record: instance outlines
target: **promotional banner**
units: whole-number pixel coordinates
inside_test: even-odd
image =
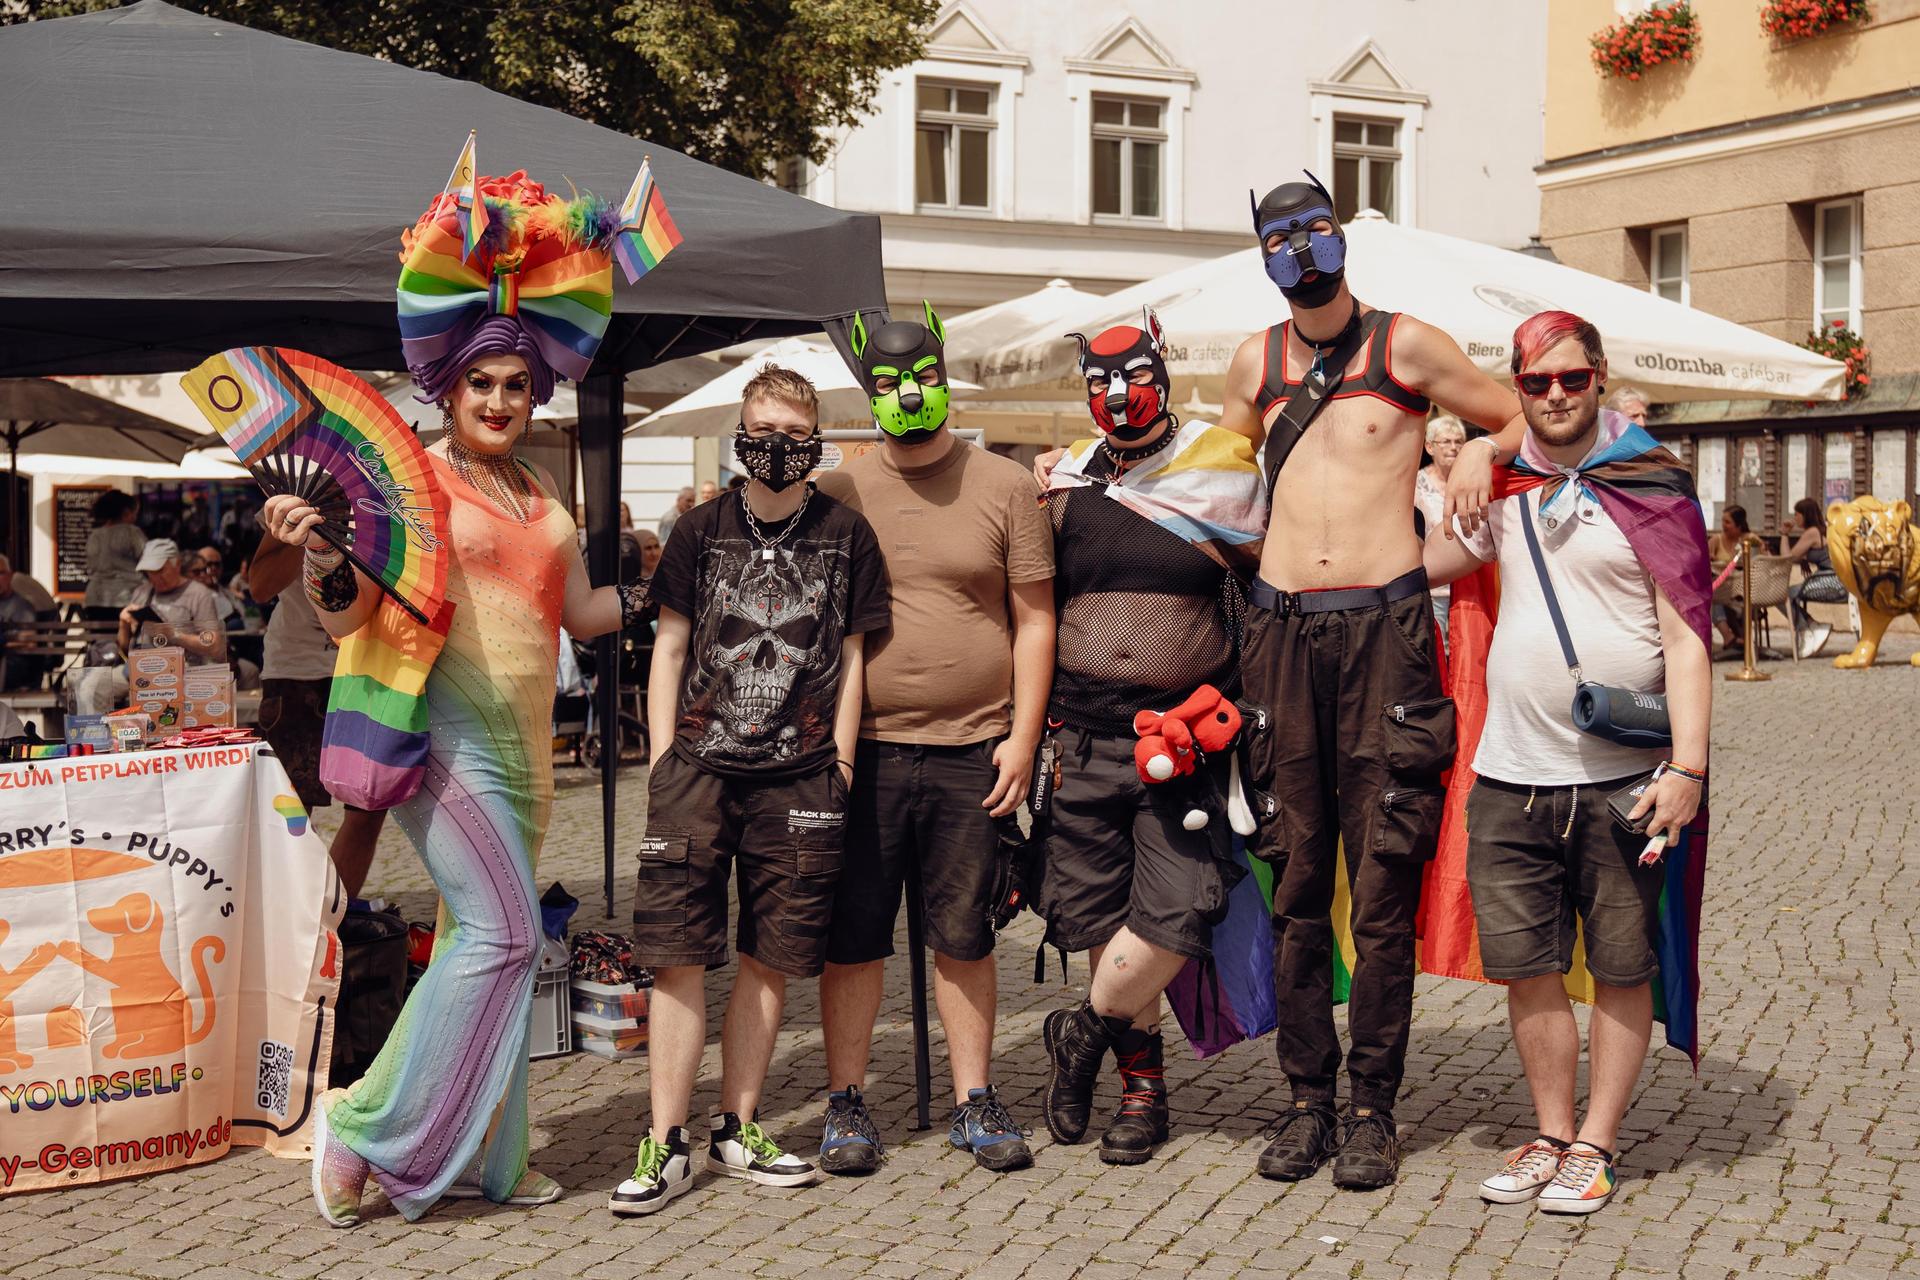
[[[296,1157],[307,1154],[313,1108],[326,1079],[340,969],[335,926],[346,904],[327,854],[278,761],[264,744],[34,761],[0,767],[0,1194],[102,1181],[213,1160],[238,1143]]]

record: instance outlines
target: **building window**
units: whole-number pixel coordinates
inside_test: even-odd
[[[990,182],[993,130],[993,91],[992,86],[919,82],[916,86],[917,122],[916,145],[916,204],[922,208],[985,210],[991,207]]]
[[[1650,234],[1649,272],[1651,292],[1664,299],[1684,305],[1689,303],[1688,272],[1688,239],[1686,225],[1655,228]]]
[[[1399,144],[1399,122],[1389,120],[1336,116],[1334,122],[1333,154],[1335,211],[1342,224],[1366,207],[1376,210],[1390,220],[1398,220],[1396,197],[1398,170],[1402,159]]]
[[[1858,200],[1844,200],[1816,205],[1814,226],[1815,326],[1829,328],[1837,321],[1856,332],[1861,332],[1861,261],[1860,204]]]
[[[1162,220],[1163,160],[1167,137],[1165,129],[1166,101],[1095,95],[1092,101],[1092,212],[1097,216],[1157,221]]]

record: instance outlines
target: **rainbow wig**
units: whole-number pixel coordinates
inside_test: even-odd
[[[484,205],[484,223],[469,250],[466,211],[454,190],[439,194],[412,228],[402,233],[401,270],[397,286],[399,323],[407,366],[425,401],[440,401],[476,358],[507,353],[524,357],[531,373],[533,403],[546,403],[559,376],[578,382],[587,372],[608,325],[612,302],[611,250],[622,225],[619,210],[590,194],[563,199],[517,171],[506,177],[479,177],[474,185]]]

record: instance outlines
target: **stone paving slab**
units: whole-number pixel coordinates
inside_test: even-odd
[[[1622,1136],[1621,1189],[1610,1208],[1583,1222],[1481,1203],[1474,1190],[1504,1149],[1530,1134],[1530,1111],[1496,987],[1421,978],[1400,1128],[1406,1156],[1399,1186],[1374,1194],[1337,1192],[1325,1175],[1292,1187],[1257,1178],[1253,1163],[1285,1091],[1265,1040],[1203,1064],[1169,1046],[1174,1137],[1148,1166],[1103,1167],[1092,1146],[1056,1147],[1040,1127],[1041,1017],[1084,990],[1030,982],[1039,921],[1024,916],[1002,941],[998,1084],[1015,1115],[1036,1126],[1036,1167],[996,1177],[946,1147],[943,1128],[911,1133],[912,1064],[904,962],[891,968],[868,1095],[891,1152],[878,1175],[785,1192],[711,1178],[659,1216],[619,1221],[605,1211],[605,1194],[628,1170],[645,1123],[646,1063],[577,1055],[533,1064],[534,1164],[570,1188],[560,1203],[528,1210],[450,1201],[411,1226],[372,1194],[360,1229],[326,1229],[307,1200],[307,1165],[245,1150],[210,1165],[132,1181],[0,1200],[0,1275],[17,1276],[405,1278],[543,1276],[835,1276],[1226,1280],[1230,1277],[1670,1277],[1797,1276],[1863,1280],[1920,1274],[1920,1198],[1901,1193],[1920,1146],[1920,1091],[1912,1086],[1920,984],[1914,968],[1920,797],[1910,760],[1920,675],[1903,664],[1914,640],[1896,634],[1873,672],[1835,672],[1825,663],[1775,664],[1769,685],[1716,684],[1713,865],[1709,866],[1701,1073],[1664,1047],[1653,1053]],[[612,921],[601,914],[598,790],[581,771],[565,769],[539,883],[561,880],[585,901],[578,924],[622,928],[631,852],[643,823],[644,771],[633,768],[620,791],[622,877]],[[825,1083],[813,984],[794,984],[768,1083],[764,1123],[798,1149],[816,1144]],[[387,833],[371,887],[427,920],[434,898],[403,837]],[[695,1112],[714,1103],[718,1049],[708,1050]],[[716,1029],[730,969],[709,981]],[[936,1025],[934,1078],[946,1069]]]

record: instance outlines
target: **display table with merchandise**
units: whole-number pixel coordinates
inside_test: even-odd
[[[335,926],[346,903],[326,850],[270,747],[254,742],[201,748],[90,755],[0,764],[0,1194],[84,1184],[210,1161],[235,1145],[264,1147],[279,1156],[306,1157],[315,1102],[325,1086],[340,968]]]

